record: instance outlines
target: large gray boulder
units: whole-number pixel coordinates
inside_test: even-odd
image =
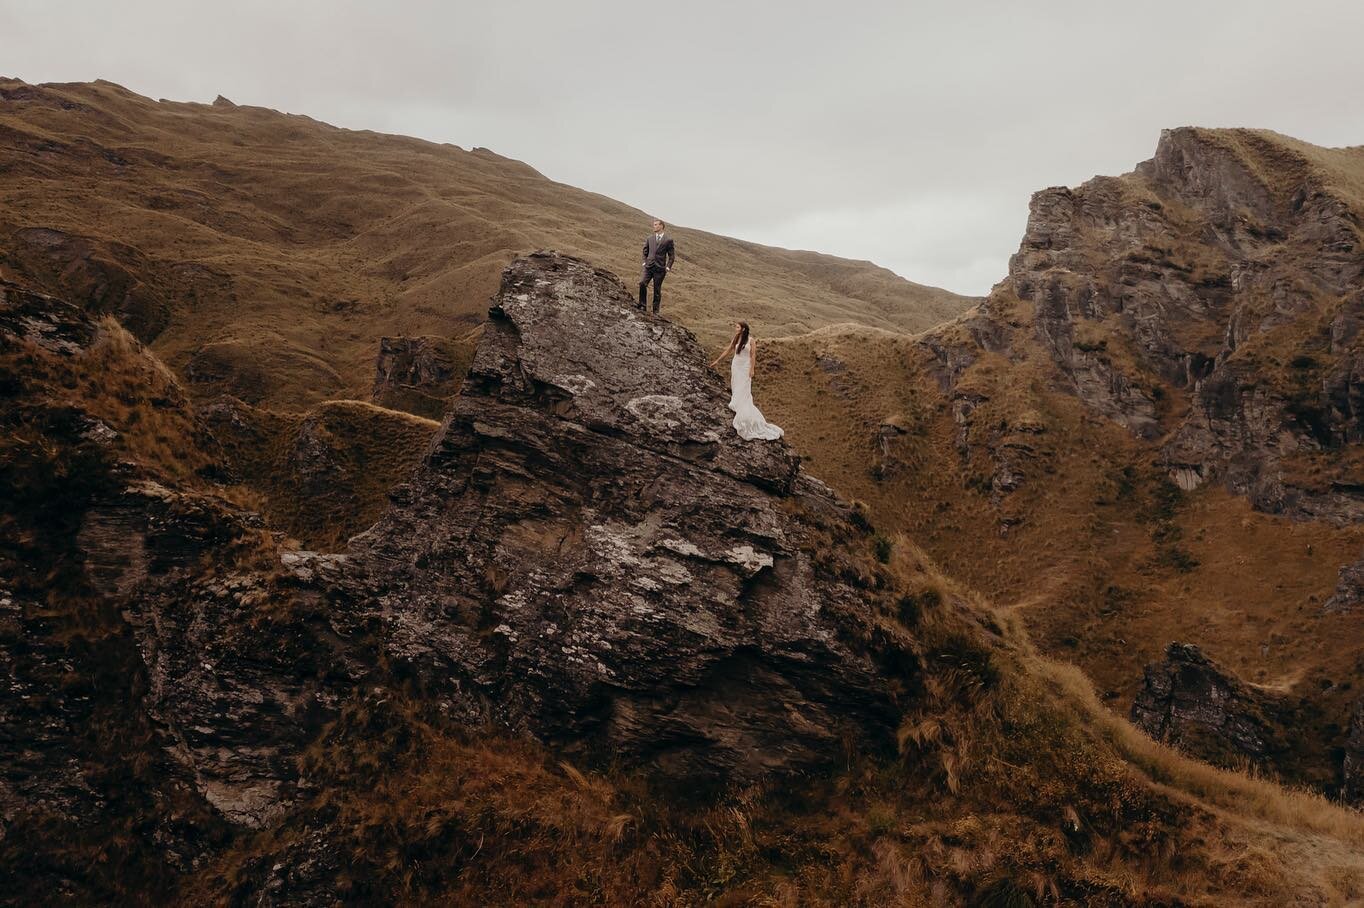
[[[350,699],[402,691],[440,720],[470,730],[493,728],[536,737],[578,758],[636,766],[661,777],[724,784],[816,769],[837,759],[849,739],[871,749],[892,748],[900,698],[918,690],[920,664],[914,642],[897,622],[865,528],[826,487],[801,473],[798,459],[783,442],[744,442],[732,431],[727,389],[693,336],[679,325],[639,314],[619,279],[574,258],[538,253],[509,265],[466,381],[414,476],[392,491],[389,512],[340,553],[286,551],[264,568],[257,553],[232,554],[192,496],[140,486],[91,513],[117,532],[87,533],[88,564],[109,564],[148,676],[143,704],[172,758],[223,819],[255,828],[273,823],[311,790],[297,759]],[[174,551],[179,560],[149,567],[137,552]]]
[[[1210,659],[1196,645],[1174,642],[1167,647],[1164,660],[1147,666],[1143,686],[1132,704],[1131,720],[1153,737],[1208,760],[1222,764],[1253,763],[1268,768],[1289,749],[1286,726],[1291,713],[1290,705],[1281,697],[1253,688]]]
[[[1197,645],[1175,642],[1168,645],[1163,660],[1147,665],[1143,685],[1132,704],[1132,722],[1152,736],[1189,754],[1222,766],[1246,768],[1316,788],[1357,803],[1364,795],[1364,700],[1354,706],[1352,718],[1343,718],[1337,710],[1299,692],[1270,689],[1249,683],[1210,658]]]
[[[362,575],[389,630],[388,651],[467,721],[494,721],[557,742],[687,777],[745,779],[814,767],[834,757],[844,734],[888,742],[896,714],[890,682],[865,643],[877,630],[867,591],[833,572],[819,550],[835,538],[865,547],[842,505],[825,487],[800,473],[798,459],[783,442],[744,442],[732,431],[727,389],[693,336],[679,325],[639,313],[617,277],[569,257],[540,252],[509,265],[466,380],[416,477],[394,493],[391,512],[351,544],[350,570]]]

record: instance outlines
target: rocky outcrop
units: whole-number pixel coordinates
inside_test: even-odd
[[[1249,686],[1205,656],[1196,645],[1172,642],[1166,649],[1164,661],[1147,666],[1143,687],[1132,705],[1131,720],[1158,741],[1169,743],[1198,757],[1224,765],[1254,764],[1271,770],[1279,758],[1290,750],[1285,732],[1292,720],[1291,709],[1283,699]]]
[[[1340,568],[1337,584],[1332,594],[1322,606],[1324,612],[1352,612],[1358,609],[1364,601],[1364,556],[1357,560]]]
[[[960,428],[959,451],[969,460],[965,443],[981,391],[960,387],[961,380],[984,353],[1000,352],[1015,364],[1040,352],[1057,371],[1061,384],[1098,414],[1157,446],[1168,476],[1185,491],[1214,480],[1247,497],[1260,510],[1345,524],[1364,520],[1364,486],[1345,470],[1323,477],[1293,465],[1364,438],[1359,416],[1364,357],[1358,332],[1364,307],[1364,253],[1359,212],[1331,176],[1286,138],[1252,130],[1181,129],[1163,131],[1154,157],[1123,177],[1098,177],[1074,189],[1056,186],[1034,194],[1025,233],[1005,279],[977,309],[919,339],[926,371],[938,381]],[[1000,461],[988,471],[1002,478],[990,484],[996,505],[1027,480],[1026,473]]]
[[[884,674],[866,643],[878,635],[862,589],[831,573],[818,555],[821,534],[855,535],[842,504],[801,470],[785,443],[744,443],[730,429],[725,387],[685,328],[635,313],[628,292],[614,276],[563,256],[539,254],[509,266],[464,386],[414,481],[394,491],[391,513],[352,544],[351,563],[366,573],[389,631],[389,652],[434,688],[465,721],[494,721],[679,776],[746,780],[816,766],[831,757],[842,734],[885,742],[895,711]]]
[[[1356,703],[1349,724],[1342,762],[1342,781],[1341,798],[1350,803],[1364,803],[1364,698]]]
[[[409,696],[447,727],[531,735],[578,759],[633,766],[658,777],[728,785],[805,771],[836,761],[848,742],[891,751],[904,700],[920,690],[921,661],[864,527],[828,489],[806,475],[785,443],[743,443],[732,431],[725,386],[685,328],[638,313],[618,279],[573,258],[540,253],[509,266],[467,378],[418,471],[392,491],[388,513],[342,552],[281,551],[258,517],[201,488],[179,487],[115,456],[77,420],[62,441],[107,453],[83,469],[97,481],[60,510],[61,531],[21,535],[52,545],[42,577],[63,576],[108,638],[97,658],[68,642],[79,611],[57,621],[35,599],[36,583],[0,584],[0,648],[10,660],[0,752],[16,770],[0,775],[0,821],[19,834],[27,823],[119,823],[130,815],[109,807],[110,783],[97,777],[82,727],[95,717],[127,744],[142,819],[158,836],[154,851],[177,869],[199,860],[224,829],[259,829],[278,823],[315,792],[303,756],[350,702]],[[84,314],[45,297],[6,295],[16,325],[55,356],[76,356],[98,334]],[[109,673],[99,692],[70,680],[100,676]],[[37,501],[22,519],[47,519]],[[9,549],[0,549],[0,566],[14,567]],[[238,411],[220,407],[219,427]]]
[[[371,401],[388,408],[405,410],[428,418],[441,419],[464,374],[457,351],[450,340],[429,336],[381,337]]]
[[[783,444],[745,444],[731,431],[724,384],[704,364],[704,352],[684,328],[636,314],[620,281],[577,260],[545,253],[510,265],[464,386],[415,477],[393,491],[391,511],[340,555],[285,554],[294,599],[322,602],[334,643],[364,637],[451,720],[471,727],[488,723],[529,733],[566,749],[639,765],[679,779],[749,780],[816,767],[835,757],[846,734],[887,747],[897,714],[893,689],[914,683],[914,661],[880,624],[868,593],[820,551],[833,539],[855,548],[863,538],[829,490],[800,473],[797,457]],[[235,740],[250,715],[251,755],[223,766],[202,755],[192,761],[207,794],[238,822],[260,823],[297,785],[282,755],[298,745],[340,690],[316,680],[334,667],[272,674],[309,653],[302,643],[250,661],[235,633],[199,637],[193,629],[243,624],[241,611],[264,586],[247,577],[190,586],[178,582],[171,616],[139,619],[153,691],[165,692],[155,709],[193,754],[193,740]],[[225,685],[225,666],[245,674]],[[248,690],[252,702],[232,706]]]
[[[1299,692],[1268,689],[1249,684],[1208,657],[1195,645],[1176,642],[1168,646],[1163,660],[1147,666],[1142,687],[1130,708],[1132,721],[1153,738],[1170,744],[1191,755],[1222,766],[1253,769],[1261,773],[1308,785],[1351,802],[1359,802],[1364,792],[1364,704],[1355,704],[1352,718],[1345,719]]]
[[[1142,438],[1159,442],[1170,477],[1185,489],[1220,480],[1264,510],[1349,523],[1364,518],[1364,495],[1350,482],[1303,484],[1286,475],[1283,460],[1333,449],[1360,438],[1357,340],[1364,262],[1358,215],[1283,137],[1247,130],[1213,131],[1189,128],[1164,131],[1154,157],[1123,178],[1099,177],[1074,190],[1057,186],[1034,195],[1025,237],[1010,263],[1009,278],[976,313],[1005,335],[965,344],[980,350],[1011,346],[1009,326],[995,314],[1012,295],[1032,306],[1029,328],[1074,393],[1093,410]],[[951,339],[973,320],[967,319],[924,340],[936,360],[969,363],[973,354]],[[1276,340],[1275,330],[1317,318],[1322,328]],[[1176,423],[1166,402],[1178,394],[1191,399],[1186,416]]]

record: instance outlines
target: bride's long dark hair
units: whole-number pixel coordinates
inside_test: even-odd
[[[739,321],[739,330],[736,335],[737,341],[735,349],[735,355],[741,352],[747,344],[749,339],[750,329],[748,323],[744,321]]]

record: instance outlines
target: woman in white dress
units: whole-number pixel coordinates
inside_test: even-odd
[[[727,355],[733,354],[731,365],[731,397],[728,406],[735,413],[733,425],[739,435],[746,440],[775,440],[782,437],[784,431],[778,426],[768,423],[753,401],[751,389],[752,376],[755,366],[755,340],[751,338],[749,326],[746,322],[737,322],[735,334],[729,345],[711,364],[713,368]]]

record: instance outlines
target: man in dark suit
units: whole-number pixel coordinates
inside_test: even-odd
[[[674,241],[665,233],[666,224],[656,218],[653,222],[653,232],[646,239],[643,246],[643,263],[639,285],[639,301],[638,308],[647,312],[646,301],[648,283],[653,282],[653,314],[659,314],[661,295],[661,286],[664,278],[674,265],[675,257]]]

